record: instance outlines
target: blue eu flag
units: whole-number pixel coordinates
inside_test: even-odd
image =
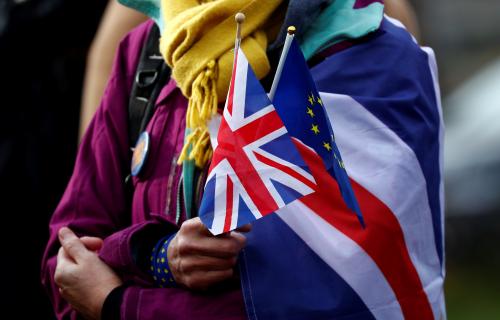
[[[343,198],[348,207],[355,212],[364,228],[364,223],[358,203],[354,194],[343,162],[335,141],[333,129],[327,115],[322,101],[317,90],[304,57],[296,41],[293,40],[285,61],[281,77],[276,90],[273,103],[290,135],[300,140],[305,144],[314,149],[322,159],[328,172],[337,181]]]

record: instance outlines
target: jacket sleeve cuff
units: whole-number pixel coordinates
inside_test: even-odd
[[[172,224],[164,222],[146,222],[144,223],[136,224],[113,234],[104,240],[104,244],[99,253],[99,257],[109,266],[121,275],[124,281],[134,280],[143,283],[151,283],[151,277],[148,272],[144,268],[140,257],[145,254],[141,253],[145,250],[149,250],[164,236],[177,231],[178,227]]]
[[[125,291],[128,286],[126,283],[122,285],[117,287],[110,292],[106,298],[103,305],[101,312],[101,319],[106,320],[121,320],[121,306],[123,298]]]

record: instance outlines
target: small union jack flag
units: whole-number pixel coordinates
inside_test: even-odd
[[[276,211],[291,202],[313,192],[315,188],[316,183],[307,166],[297,150],[282,121],[254,73],[240,48],[235,56],[231,82],[217,138],[213,143],[214,152],[199,213],[201,219],[214,235],[230,231]]]

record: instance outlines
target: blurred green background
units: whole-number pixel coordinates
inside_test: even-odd
[[[446,266],[447,276],[445,284],[448,318],[452,320],[473,319],[500,319],[500,124],[500,0],[413,0],[420,27],[423,44],[432,47],[436,52],[440,74],[446,132],[445,144],[446,244]]]

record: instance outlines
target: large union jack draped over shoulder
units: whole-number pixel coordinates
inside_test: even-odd
[[[247,244],[238,261],[248,320],[305,319],[397,320],[446,319],[443,288],[444,270],[443,222],[442,142],[443,132],[436,62],[431,49],[419,47],[399,22],[386,18],[373,37],[349,46],[345,42],[333,47],[334,53],[314,67],[309,69],[297,43],[293,43],[287,55],[273,102],[290,135],[305,143],[296,145],[315,179],[318,190],[286,206],[263,221],[257,221],[246,235]],[[339,154],[331,156],[328,146],[328,123],[320,118],[322,104],[328,121],[334,120],[335,140],[350,177],[343,174]],[[350,192],[342,192],[342,179],[351,185],[367,228],[360,228],[360,218],[352,214],[354,206],[349,204]]]
[[[214,153],[199,214],[203,222],[215,235],[229,231],[278,210],[293,201],[314,191],[315,181],[292,141],[280,118],[250,66],[241,48],[236,54],[230,87],[217,138],[214,144]]]

